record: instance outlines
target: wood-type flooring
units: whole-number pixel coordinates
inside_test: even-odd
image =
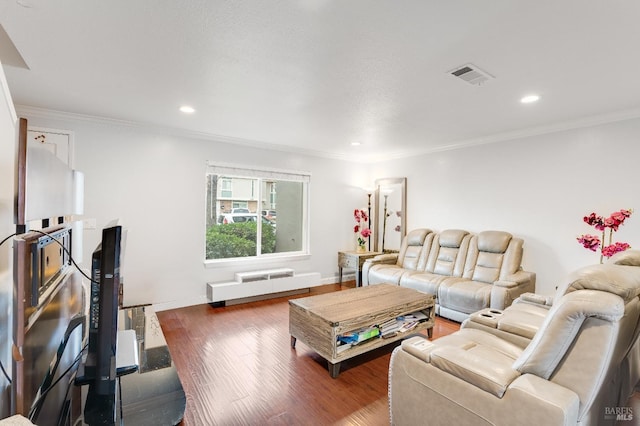
[[[206,304],[158,312],[158,317],[187,397],[186,411],[182,426],[237,425],[353,425],[372,426],[389,424],[388,396],[388,367],[393,344],[343,362],[339,377],[333,380],[328,373],[326,361],[298,340],[295,349],[291,348],[288,330],[288,299],[347,289],[354,286],[354,281],[343,284],[325,285],[311,289],[311,293],[223,307],[213,307]],[[434,339],[451,333],[459,329],[458,323],[437,316],[433,335]],[[636,416],[640,416],[640,398],[637,392],[630,402]]]

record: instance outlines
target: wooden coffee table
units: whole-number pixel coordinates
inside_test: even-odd
[[[348,359],[402,339],[409,335],[425,329],[431,338],[435,312],[435,296],[392,284],[379,284],[302,298],[289,300],[289,327],[291,338],[291,346],[295,348],[296,340],[300,340],[328,361],[328,366],[331,377],[335,378],[339,375],[341,361]],[[387,321],[420,310],[427,316],[427,320],[419,323],[415,328],[388,338],[375,337],[340,351],[337,344],[338,336],[363,328],[381,324]]]

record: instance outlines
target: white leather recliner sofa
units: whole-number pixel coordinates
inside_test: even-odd
[[[631,367],[623,360],[637,357],[638,334],[640,313],[640,256],[630,253],[624,262],[590,266],[574,272],[561,284],[558,296],[551,305],[529,344],[523,348],[488,331],[467,327],[431,342],[421,336],[408,339],[395,349],[391,357],[389,374],[390,422],[395,425],[427,424],[432,425],[614,425],[618,419],[627,420],[638,415],[624,405],[629,394],[622,376],[629,374]]]
[[[485,231],[474,235],[464,230],[453,229],[443,231],[437,234],[427,229],[418,229],[410,232],[403,241],[399,254],[383,254],[367,260],[363,266],[363,286],[382,283],[392,283],[436,295],[436,314],[461,322],[465,320],[470,314],[484,308],[502,309],[508,306],[521,294],[535,291],[535,273],[522,271],[523,240],[503,231]]]

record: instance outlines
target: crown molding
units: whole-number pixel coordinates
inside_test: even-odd
[[[185,129],[162,126],[147,123],[74,113],[16,104],[14,110],[20,115],[50,119],[81,121],[142,129],[157,133],[249,147],[259,149],[358,163],[371,164],[448,151],[489,144],[521,139],[529,137],[603,125],[612,123],[640,118],[640,108],[586,117],[574,120],[533,127],[481,137],[456,141],[430,148],[405,150],[369,155],[362,153],[356,158],[349,154],[341,154],[267,142],[214,134]]]
[[[97,124],[129,127],[173,136],[204,140],[214,142],[244,146],[259,149],[274,151],[354,162],[345,155],[322,151],[302,148],[292,146],[215,134],[152,124],[148,123],[75,113],[25,105],[15,104],[18,115],[48,119],[82,121]]]
[[[603,125],[640,118],[640,108],[636,109],[626,110],[611,113],[591,116],[569,121],[561,122],[543,126],[539,126],[491,135],[484,137],[468,139],[454,142],[436,147],[416,150],[411,150],[399,151],[381,156],[372,156],[367,158],[367,162],[372,163],[378,163],[392,160],[396,160],[421,155],[425,155],[483,145],[521,139],[536,136]]]

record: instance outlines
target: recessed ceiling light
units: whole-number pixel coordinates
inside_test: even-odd
[[[532,103],[537,102],[540,98],[540,96],[535,94],[531,94],[533,95],[528,95],[521,98],[520,102],[523,103]]]
[[[361,144],[361,142],[360,142],[354,141],[356,142],[351,142],[351,145],[354,146],[360,146]]]
[[[184,105],[179,108],[181,112],[186,113],[194,113],[195,111],[195,109],[194,108],[190,106]]]

